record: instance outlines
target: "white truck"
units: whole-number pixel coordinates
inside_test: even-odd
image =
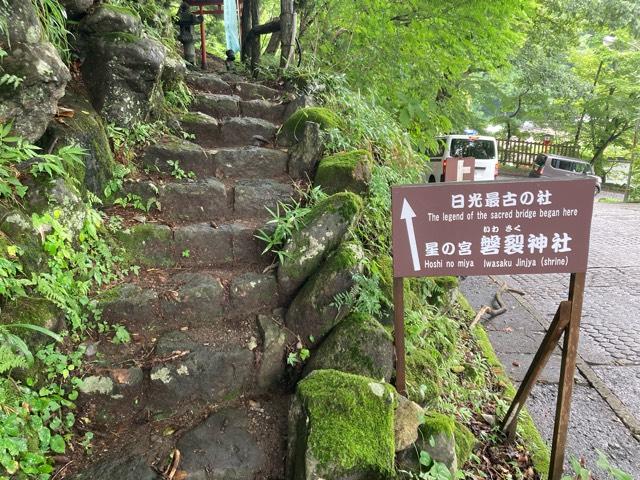
[[[431,172],[427,174],[427,179],[428,183],[444,182],[446,167],[446,159],[454,157],[471,157],[475,158],[475,170],[474,181],[494,181],[498,174],[498,150],[496,138],[488,136],[481,136],[473,134],[460,134],[458,135],[449,135],[437,137],[438,149],[434,156],[430,156],[431,166]]]

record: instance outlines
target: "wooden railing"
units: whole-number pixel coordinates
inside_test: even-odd
[[[579,158],[579,150],[572,144],[547,144],[540,142],[530,142],[519,140],[514,140],[498,139],[499,159],[500,163],[507,163],[517,165],[532,165],[539,153],[551,153],[570,157]]]

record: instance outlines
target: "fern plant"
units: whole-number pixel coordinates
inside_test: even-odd
[[[12,329],[27,330],[43,334],[59,342],[63,341],[60,336],[50,330],[40,326],[31,324],[10,324],[6,325],[0,325],[0,375],[15,368],[23,368],[33,364],[33,355],[25,341],[17,335],[11,332]]]
[[[37,155],[38,161],[32,165],[30,172],[36,177],[45,175],[51,178],[61,177],[66,179],[72,184],[79,185],[79,180],[70,173],[83,165],[83,158],[86,153],[84,148],[72,144],[59,149],[57,154],[43,154]]]

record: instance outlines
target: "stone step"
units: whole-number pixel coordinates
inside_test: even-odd
[[[187,73],[186,79],[189,85],[195,89],[207,92],[221,94],[232,94],[232,88],[230,84],[225,81],[219,76],[215,74],[193,71]]]
[[[283,407],[278,406],[284,402],[269,398],[251,402],[247,405],[228,407],[211,414],[203,423],[183,435],[175,447],[182,453],[182,460],[178,474],[184,474],[183,478],[203,479],[207,478],[224,479],[284,478],[284,442],[278,440],[286,437],[287,417],[286,403]]]
[[[239,178],[263,178],[282,177],[287,175],[288,165],[288,153],[280,150],[260,147],[237,147],[213,149],[206,150],[194,143],[174,137],[168,137],[148,147],[142,158],[143,166],[149,170],[170,173],[174,170],[173,162],[178,162],[179,167],[187,173],[192,172],[198,177]]]
[[[179,121],[184,131],[195,136],[195,143],[207,148],[218,147],[248,146],[253,145],[260,146],[274,142],[278,127],[273,123],[259,118],[243,117],[227,117],[219,121],[213,117],[201,112],[190,112],[180,116]]]
[[[177,403],[215,403],[244,392],[252,391],[255,384],[254,353],[255,347],[249,343],[251,337],[245,340],[237,333],[229,329],[228,335],[232,337],[231,341],[218,343],[210,341],[208,331],[195,330],[170,332],[160,337],[154,351],[156,359],[150,373],[150,384],[148,389],[150,408],[155,409],[174,409]]]
[[[244,345],[253,337],[259,337],[255,315],[261,312],[268,313],[281,305],[281,298],[274,274],[235,270],[230,271],[167,271],[160,275],[143,273],[136,283],[124,283],[104,292],[98,298],[103,311],[102,318],[110,323],[124,325],[142,338],[154,338],[166,332],[199,328],[217,332],[210,340],[213,344],[220,345],[234,342],[244,335],[240,343]],[[239,336],[220,336],[225,330],[237,332]]]
[[[255,118],[259,118],[277,124],[282,124],[286,105],[281,103],[274,103],[268,100],[259,99],[249,100],[244,100],[236,95],[215,94],[204,92],[195,94],[193,103],[191,106],[191,111],[201,112],[210,116],[220,119],[227,117],[237,117],[241,116]]]
[[[271,217],[266,208],[274,210],[279,202],[289,203],[296,192],[291,183],[272,179],[235,179],[225,183],[215,178],[206,177],[194,180],[158,182],[148,180],[126,183],[124,190],[139,196],[146,202],[152,198],[156,198],[159,204],[160,216],[165,220],[171,222],[218,222],[230,219],[252,219],[263,220]]]
[[[228,78],[229,81],[225,81],[218,75],[210,73],[196,72],[188,72],[187,77],[187,83],[197,90],[215,94],[234,94],[245,100],[274,100],[280,97],[281,92],[264,85],[243,81],[236,81],[232,78]]]
[[[280,91],[274,89],[261,84],[246,82],[238,82],[233,85],[233,91],[242,98],[246,100],[256,100],[260,99],[269,100],[274,100],[280,97],[281,93]]]
[[[166,225],[151,223],[135,225],[118,233],[117,237],[126,250],[131,263],[147,267],[209,267],[254,266],[260,271],[273,262],[273,258],[271,254],[262,255],[264,242],[254,237],[263,226],[249,223],[235,222],[214,227],[211,223],[201,223],[181,225],[173,228]]]

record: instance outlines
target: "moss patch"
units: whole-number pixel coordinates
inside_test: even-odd
[[[349,192],[344,192],[329,197],[317,203],[305,218],[303,227],[294,234],[284,248],[287,257],[281,264],[278,271],[278,279],[282,287],[290,293],[296,291],[317,269],[321,263],[339,244],[347,230],[356,220],[363,207],[363,201],[359,196]]]
[[[458,461],[458,466],[461,467],[469,460],[476,442],[475,436],[473,434],[466,426],[455,420],[454,425],[454,435],[456,447],[456,454]]]
[[[125,259],[128,264],[133,264],[143,266],[156,266],[169,267],[174,266],[176,262],[172,255],[173,243],[173,235],[170,228],[155,224],[149,223],[135,226],[126,231],[119,232],[116,236],[119,244],[125,251]]]
[[[349,192],[341,192],[330,196],[315,204],[311,211],[305,219],[305,225],[311,223],[323,214],[339,212],[343,220],[351,220],[359,214],[362,210],[364,203],[362,199],[359,195]]]
[[[282,127],[280,135],[292,141],[299,141],[302,137],[303,129],[306,122],[313,122],[319,124],[322,130],[328,130],[336,128],[340,125],[340,118],[332,111],[322,107],[309,107],[298,110],[288,118]]]
[[[320,186],[326,193],[331,194],[343,191],[350,191],[359,194],[367,193],[369,183],[371,179],[371,170],[373,162],[371,155],[367,150],[356,150],[354,151],[338,153],[324,158],[319,164],[314,183],[316,186]]]
[[[394,476],[394,423],[393,419],[396,400],[394,389],[390,385],[378,383],[368,378],[330,370],[318,370],[297,385],[297,394],[309,418],[307,444],[308,452],[318,461],[322,471],[330,471],[336,473],[335,478],[348,477],[350,472],[368,473],[370,478],[386,478]],[[374,390],[383,395],[378,396]]]
[[[455,426],[454,419],[447,415],[436,412],[426,412],[424,418],[424,422],[420,429],[424,439],[428,441],[430,437],[434,437],[440,434],[445,434],[452,437],[455,433]]]
[[[3,306],[0,318],[0,323],[5,325],[21,323],[22,324],[31,324],[43,327],[53,331],[58,331],[61,327],[63,323],[64,315],[53,303],[46,299],[35,297],[24,297],[8,302]],[[11,332],[17,334],[33,347],[52,340],[48,336],[29,330],[23,329],[15,329]]]

